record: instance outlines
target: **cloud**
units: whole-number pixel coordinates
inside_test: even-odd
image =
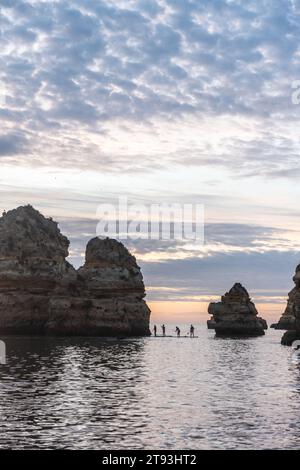
[[[287,298],[287,294],[293,287],[292,277],[296,266],[299,262],[299,254],[293,251],[282,253],[274,251],[267,253],[235,253],[225,254],[219,253],[214,256],[201,259],[197,258],[191,258],[183,260],[177,260],[160,263],[154,262],[142,263],[142,268],[146,284],[149,288],[149,300],[183,300],[187,301],[200,300],[201,296],[210,299],[219,297],[229,290],[235,282],[240,282],[247,288],[254,299],[262,296],[271,301],[271,297],[280,298],[282,303]],[[157,288],[152,291],[152,287],[164,287],[163,291]]]
[[[6,156],[10,156],[19,154],[27,152],[27,140],[25,136],[20,133],[16,132],[10,132],[3,135],[0,134],[0,157]]]
[[[294,236],[299,239],[297,232],[271,227],[266,227],[247,224],[211,223],[205,225],[205,243],[204,247],[176,240],[121,240],[136,257],[143,273],[148,292],[149,300],[181,300],[188,301],[199,300],[201,296],[207,298],[223,294],[236,282],[242,282],[256,297],[268,299],[277,298],[282,302],[293,285],[292,278],[295,267],[299,262],[299,245],[293,241]],[[96,219],[60,218],[60,228],[70,239],[70,260],[74,265],[79,266],[83,264],[86,244],[96,234]]]
[[[226,142],[226,129],[222,132],[223,139],[218,142],[218,149],[210,149],[210,165],[229,165],[236,158],[242,161],[241,174],[249,176],[271,153],[278,162],[272,172],[273,177],[291,177],[299,147],[298,138],[286,138],[286,128],[299,118],[299,107],[291,105],[291,82],[298,76],[299,38],[299,2],[266,0],[248,4],[223,0],[203,1],[173,1],[165,0],[146,2],[142,0],[121,1],[61,0],[53,2],[34,0],[3,0],[0,8],[2,46],[0,54],[0,79],[8,89],[6,104],[1,110],[0,119],[13,126],[14,131],[23,131],[30,135],[30,154],[19,158],[25,164],[38,164],[42,147],[44,147],[44,164],[55,166],[71,165],[74,150],[69,136],[80,127],[76,145],[81,158],[76,158],[73,164],[82,169],[87,159],[93,169],[133,171],[128,164],[133,154],[119,156],[118,145],[110,147],[112,153],[101,149],[117,138],[120,125],[127,125],[127,140],[136,134],[136,127],[143,122],[150,138],[150,146],[155,146],[155,127],[160,121],[177,122],[178,130],[186,119],[193,119],[196,133],[196,122],[217,118],[246,118],[249,138],[244,142],[237,138]],[[206,166],[208,159],[207,152],[191,145],[187,135],[185,146],[173,139],[174,161],[179,165]],[[149,164],[146,160],[139,170],[159,167],[166,164],[155,149]],[[269,173],[267,165],[262,173],[267,177]],[[283,148],[280,141],[285,140],[288,145]],[[50,138],[55,127],[56,139]],[[224,144],[224,153],[219,153]]]
[[[1,0],[0,93],[6,95],[0,106],[0,155],[4,173],[1,191],[4,208],[30,201],[54,217],[58,214],[62,228],[71,239],[71,258],[77,266],[82,263],[86,241],[96,233],[94,216],[97,204],[123,194],[152,202],[199,202],[205,204],[208,215],[204,247],[189,246],[179,242],[143,241],[127,244],[140,260],[152,298],[192,298],[195,293],[223,292],[237,279],[256,292],[260,284],[267,297],[274,291],[286,292],[299,251],[297,212],[300,143],[297,131],[300,109],[291,102],[291,83],[299,78],[300,4],[298,0],[256,0],[248,3],[238,0],[54,0]]]

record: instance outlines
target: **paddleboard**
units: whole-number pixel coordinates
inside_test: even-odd
[[[182,336],[178,337],[175,335],[164,335],[166,336],[160,335],[155,335],[157,336],[151,335],[152,338],[187,338],[191,339],[198,338],[198,336],[191,337],[187,335],[186,336]]]

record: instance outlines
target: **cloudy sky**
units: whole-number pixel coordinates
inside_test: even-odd
[[[291,278],[296,264],[300,262],[299,249],[300,214],[299,203],[299,131],[300,106],[292,102],[293,83],[300,79],[300,0],[295,0],[65,0],[0,0],[0,115],[1,209],[9,209],[29,202],[42,212],[59,220],[61,229],[71,238],[70,260],[76,265],[82,263],[86,241],[95,235],[97,206],[104,202],[116,203],[119,196],[125,196],[134,203],[196,203],[205,205],[205,246],[174,241],[144,240],[126,242],[142,266],[150,300],[155,311],[202,312],[207,301],[220,295],[236,281],[243,282],[262,309],[279,312],[292,285]]]

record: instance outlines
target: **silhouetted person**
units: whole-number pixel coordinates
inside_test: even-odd
[[[157,335],[157,328],[155,324],[153,329],[154,333],[155,338]]]
[[[177,337],[180,337],[180,331],[179,327],[176,326],[176,329]]]
[[[192,324],[190,327],[190,337],[194,337],[194,327]]]
[[[162,328],[162,332],[163,336],[165,336],[166,330],[164,323],[161,327]]]

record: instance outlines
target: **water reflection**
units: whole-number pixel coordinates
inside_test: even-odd
[[[127,426],[128,415],[135,414],[135,396],[135,387],[143,376],[143,340],[126,342],[106,341],[94,339],[70,339],[22,338],[5,338],[8,355],[8,365],[0,369],[0,389],[1,397],[0,408],[2,429],[0,440],[0,447],[18,447],[23,441],[28,448],[46,446],[50,448],[89,447],[89,442],[97,440],[100,447],[117,439],[119,433],[123,434]],[[135,435],[133,427],[130,435]]]
[[[147,338],[124,341],[106,341],[93,338],[32,338],[6,337],[8,365],[0,366],[0,448],[115,449],[133,448],[137,449],[274,448],[296,448],[300,446],[300,364],[293,361],[291,349],[280,345],[280,332],[270,330],[265,337],[238,340],[218,339],[203,326],[196,329],[200,339]]]

